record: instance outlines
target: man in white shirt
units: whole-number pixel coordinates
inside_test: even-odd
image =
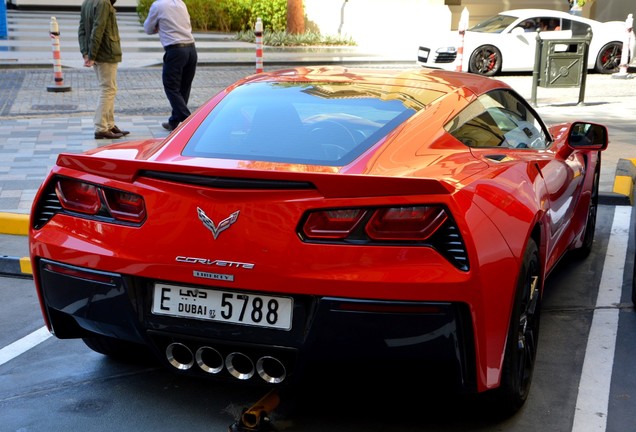
[[[165,129],[172,131],[191,114],[187,106],[193,80],[195,75],[198,58],[193,35],[189,13],[185,4],[182,0],[155,0],[150,7],[148,15],[144,23],[144,29],[147,34],[159,34],[159,38],[164,49],[162,79],[164,90],[172,109],[171,115],[167,122],[161,123]]]

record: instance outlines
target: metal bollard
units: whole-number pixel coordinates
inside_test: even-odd
[[[55,84],[47,87],[47,91],[52,92],[66,92],[71,91],[71,86],[64,86],[61,62],[60,50],[59,35],[60,35],[58,23],[55,17],[51,17],[50,26],[50,36],[52,40],[53,61],[54,67],[54,78]]]
[[[631,34],[633,30],[633,14],[629,13],[627,18],[625,22],[625,29],[626,29],[621,55],[621,62],[620,67],[618,73],[613,74],[613,77],[618,78],[625,78],[629,76],[627,72],[629,60],[629,54],[631,50],[630,43],[631,38]]]
[[[263,32],[263,26],[262,19],[258,16],[255,26],[255,30],[254,30],[256,42],[256,73],[260,73],[263,72],[263,46],[262,42]]]

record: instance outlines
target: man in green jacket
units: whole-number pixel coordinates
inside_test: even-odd
[[[117,74],[118,64],[122,59],[122,54],[119,31],[116,18],[114,4],[117,0],[84,0],[81,7],[81,12],[78,32],[79,46],[84,59],[84,67],[94,67],[101,91],[94,117],[95,133],[95,139],[116,139],[129,134],[129,132],[120,130],[115,124],[114,117],[114,102],[117,91]]]

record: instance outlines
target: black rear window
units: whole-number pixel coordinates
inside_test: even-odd
[[[252,83],[236,88],[217,105],[190,139],[183,151],[183,156],[323,165],[344,165],[349,163],[428,103],[442,95],[438,92],[425,90],[409,91],[401,87],[348,83]]]

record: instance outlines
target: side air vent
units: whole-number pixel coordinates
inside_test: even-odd
[[[490,155],[486,155],[487,158],[492,160],[495,161],[499,162],[503,160],[507,157],[505,154],[492,154]]]
[[[309,182],[303,182],[279,180],[270,180],[239,178],[211,177],[207,176],[153,171],[143,171],[139,174],[144,177],[168,181],[205,187],[228,189],[275,189],[279,190],[300,189],[315,189],[315,186]]]
[[[33,217],[33,228],[38,229],[45,225],[55,214],[62,211],[62,207],[54,189],[54,182],[50,183],[38,204]]]
[[[446,223],[437,233],[433,242],[438,251],[448,258],[456,267],[463,271],[469,271],[469,266],[468,255],[458,228],[452,220]]]

